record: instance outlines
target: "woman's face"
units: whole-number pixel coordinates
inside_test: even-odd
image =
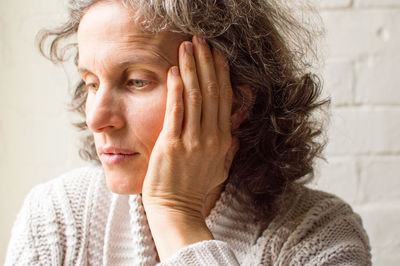
[[[178,46],[185,39],[180,35],[166,32],[154,35],[140,31],[132,21],[132,11],[117,2],[106,3],[102,1],[90,7],[82,19],[78,31],[79,63],[79,70],[88,90],[88,95],[86,103],[86,123],[93,132],[97,153],[104,168],[108,187],[114,192],[123,194],[140,193],[153,147],[162,128],[165,110],[167,90],[166,82],[168,69],[173,65],[178,65]]]

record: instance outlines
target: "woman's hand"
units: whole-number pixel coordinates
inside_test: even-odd
[[[238,148],[238,141],[232,139],[231,130],[231,121],[232,91],[230,80],[228,64],[226,58],[215,50],[211,51],[205,40],[194,36],[193,42],[183,42],[179,49],[179,69],[175,66],[170,69],[168,75],[168,92],[165,119],[163,128],[152,151],[147,172],[142,189],[142,196],[150,227],[161,259],[167,257],[181,247],[203,240],[213,238],[205,224],[204,217],[204,205],[206,196],[226,180],[233,158]]]

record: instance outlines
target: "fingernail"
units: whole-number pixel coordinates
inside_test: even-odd
[[[185,45],[185,49],[188,54],[193,55],[193,46],[191,42],[186,42]]]
[[[199,43],[204,44],[206,44],[206,42],[205,38],[201,37],[197,37],[199,42]]]
[[[173,66],[171,70],[172,74],[176,76],[179,76],[179,70],[177,66]]]

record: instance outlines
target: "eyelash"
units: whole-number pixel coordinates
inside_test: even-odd
[[[139,89],[139,90],[144,88],[148,86],[151,82],[149,81],[138,79],[130,79],[126,82],[126,86],[130,87],[131,86],[133,86]],[[85,84],[85,88],[88,90],[93,90],[97,91],[99,87],[99,84],[97,83],[88,83],[90,84]],[[140,82],[141,85],[132,85],[137,82]],[[130,83],[134,83],[132,84],[130,85]]]
[[[130,79],[126,82],[126,86],[134,86],[138,88],[138,89],[142,89],[148,86],[151,82],[149,81],[138,79]],[[140,85],[128,85],[131,83],[141,82],[140,83],[142,84]]]
[[[85,84],[85,88],[88,90],[93,90],[97,91],[99,86],[99,84],[95,83],[88,83],[90,84]],[[94,86],[96,87],[93,87]]]

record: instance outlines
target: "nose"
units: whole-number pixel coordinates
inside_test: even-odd
[[[124,125],[124,119],[121,104],[122,99],[114,90],[103,87],[99,87],[97,91],[93,92],[89,91],[86,102],[86,122],[88,126],[92,131],[97,133],[102,132],[108,132],[116,130],[122,128]]]

